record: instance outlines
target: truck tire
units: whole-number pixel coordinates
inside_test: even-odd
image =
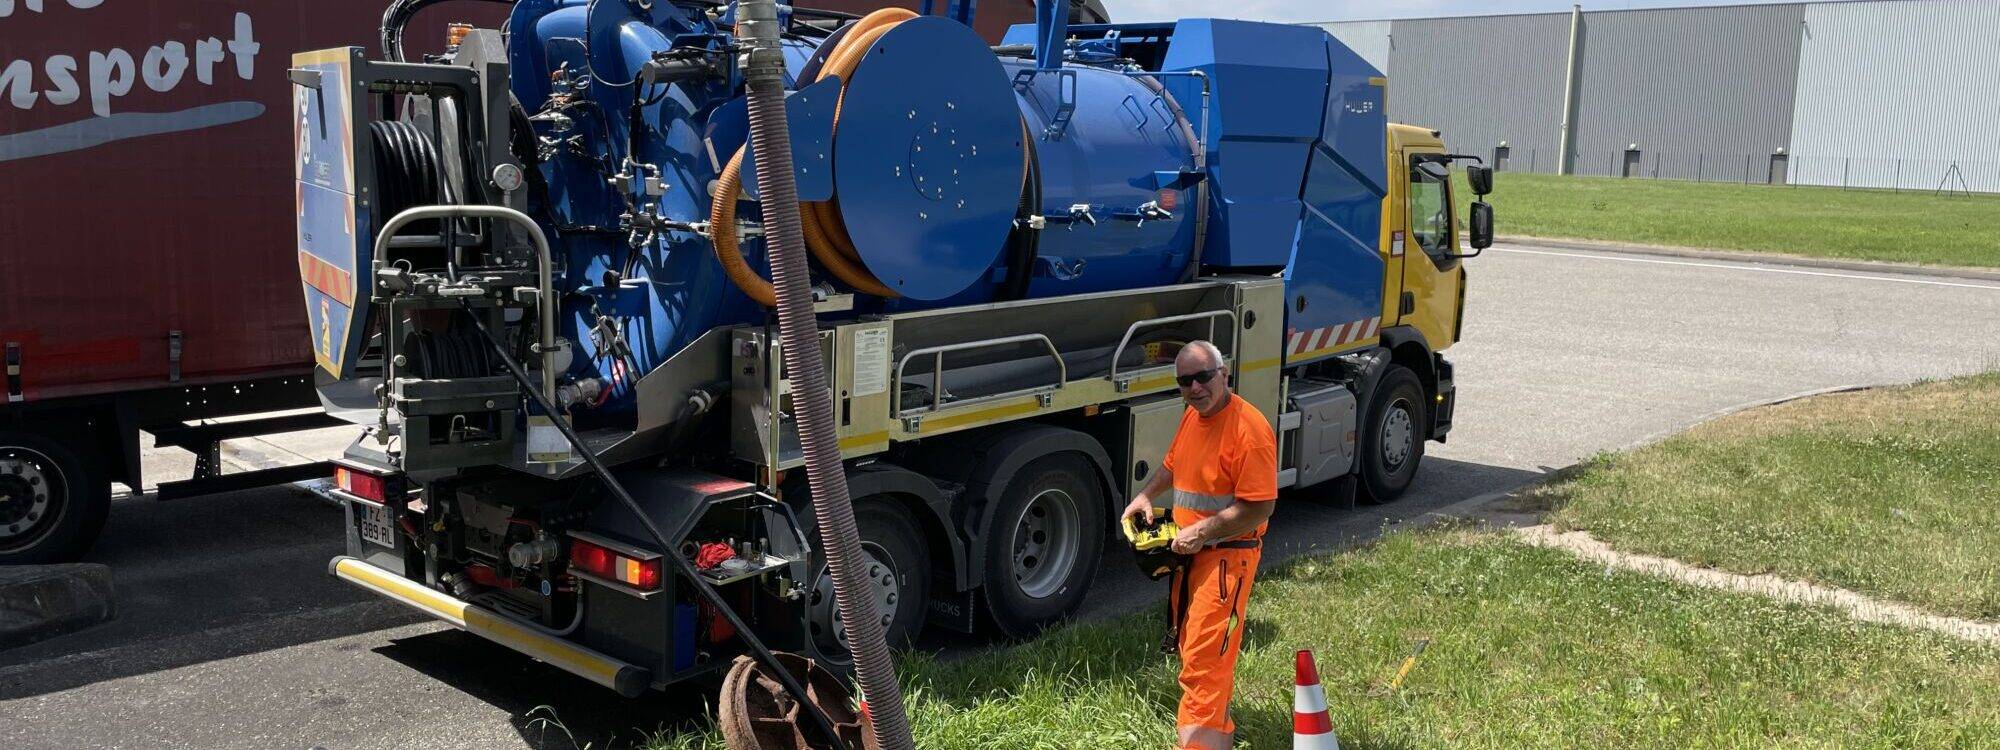
[[[929,551],[919,524],[904,506],[894,501],[877,498],[856,501],[855,512],[864,554],[869,558],[867,576],[871,583],[870,595],[885,621],[886,641],[893,647],[908,646],[921,635],[927,611],[932,569]],[[833,582],[822,555],[815,551],[818,575],[807,597],[809,635],[816,654],[824,661],[845,667],[852,664],[834,595]],[[816,530],[808,532],[817,540]]]
[[[1428,414],[1424,390],[1418,376],[1405,366],[1391,365],[1382,375],[1370,397],[1360,438],[1358,461],[1363,492],[1359,493],[1364,502],[1376,504],[1391,502],[1399,498],[1411,484],[1423,455]]]
[[[1011,639],[1026,639],[1076,612],[1097,569],[1105,535],[1106,507],[1092,464],[1077,454],[1059,453],[1039,458],[1022,469],[1009,483],[994,512],[992,524],[981,543],[985,546],[985,607],[1000,633]]]
[[[101,468],[85,455],[57,440],[27,432],[0,432],[0,565],[57,563],[78,560],[98,537],[109,511],[109,482]]]

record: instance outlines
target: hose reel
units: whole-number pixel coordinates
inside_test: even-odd
[[[436,145],[428,134],[411,122],[390,120],[369,122],[369,129],[378,197],[378,207],[374,212],[376,230],[391,217],[409,208],[442,203],[441,165]]]
[[[816,54],[798,79],[801,87],[831,76],[842,81],[834,115],[836,159],[836,199],[801,203],[801,216],[807,247],[820,266],[852,290],[883,298],[943,299],[984,277],[1008,240],[1030,170],[1025,128],[998,64],[977,35],[947,19],[920,17],[904,8],[876,10],[830,37],[831,50]],[[729,158],[714,192],[710,221],[715,256],[736,286],[765,307],[776,304],[771,285],[742,260],[737,217],[747,145]],[[992,75],[985,87],[951,78],[944,68]],[[859,136],[841,140],[841,124]],[[848,218],[867,217],[864,225],[849,227]],[[1005,178],[995,173],[1008,158]]]

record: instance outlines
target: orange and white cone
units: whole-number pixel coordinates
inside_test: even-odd
[[[1339,750],[1339,744],[1332,729],[1326,698],[1310,651],[1302,650],[1297,652],[1295,673],[1294,750]]]

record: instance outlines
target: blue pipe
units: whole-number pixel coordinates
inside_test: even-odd
[[[973,25],[976,12],[977,0],[948,0],[946,16],[969,27]],[[917,14],[924,16],[934,15],[936,8],[936,0],[922,0]]]
[[[1041,70],[1052,70],[1062,67],[1069,14],[1067,0],[1038,0],[1036,10],[1036,23],[1037,31],[1035,53],[1037,68]]]
[[[976,13],[977,0],[950,0],[947,13],[952,18],[969,27],[973,26]]]

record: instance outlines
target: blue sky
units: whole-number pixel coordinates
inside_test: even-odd
[[[1276,21],[1320,21],[1553,12],[1565,12],[1571,9],[1572,0],[1103,0],[1114,21],[1164,20],[1185,17],[1214,16]],[[1795,0],[1585,0],[1581,3],[1586,11],[1643,8],[1757,4]]]

